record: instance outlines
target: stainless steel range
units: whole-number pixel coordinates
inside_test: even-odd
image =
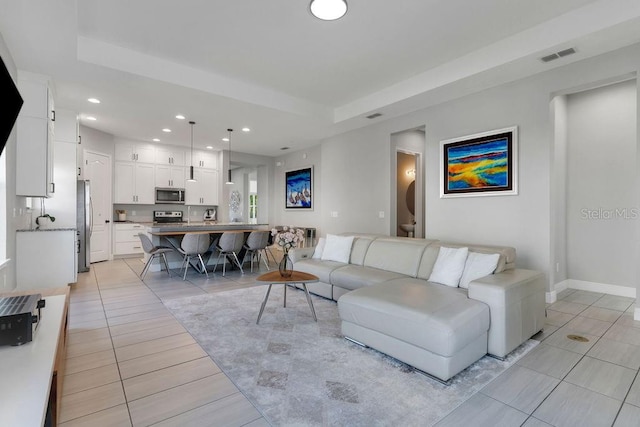
[[[172,224],[185,222],[183,220],[183,211],[154,211],[154,223],[161,224]]]

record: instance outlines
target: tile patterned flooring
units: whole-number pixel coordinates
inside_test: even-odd
[[[259,427],[270,425],[163,305],[162,301],[171,298],[253,286],[257,273],[241,275],[237,272],[228,273],[226,278],[217,275],[209,280],[191,272],[186,282],[174,271],[171,278],[165,273],[148,273],[143,283],[138,276],[143,266],[139,258],[92,264],[91,272],[79,274],[78,284],[72,286],[70,301],[68,346],[61,408],[59,416],[60,426],[240,426]]]
[[[225,279],[219,274],[207,278],[191,272],[185,281],[174,271],[170,279],[165,273],[148,273],[143,283],[138,276],[144,264],[134,258],[94,264],[90,272],[79,275],[78,284],[72,286],[66,368],[60,417],[61,426],[247,426],[252,427],[269,426],[268,422],[216,365],[165,307],[162,302],[167,299],[254,286],[256,273],[229,272]],[[633,321],[634,299],[582,291],[566,290],[560,294],[558,302],[548,306],[546,328],[534,338],[542,341],[534,350],[439,422],[437,426],[640,426],[640,321]],[[572,334],[587,338],[589,342],[576,342],[566,338]],[[361,425],[364,420],[352,420]]]
[[[640,321],[633,320],[634,299],[585,291],[567,289],[560,294],[557,302],[547,306],[547,319],[544,331],[535,336],[541,343],[528,354],[437,424],[438,427],[451,426],[582,426],[640,426],[640,379],[638,373],[640,366]],[[587,342],[570,340],[567,335],[576,335],[587,338]]]

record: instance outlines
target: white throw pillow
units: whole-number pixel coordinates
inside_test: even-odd
[[[458,248],[440,247],[437,259],[430,276],[428,280],[434,282],[453,287],[457,287],[463,272],[468,252],[468,247]]]
[[[470,282],[493,273],[497,266],[500,255],[498,254],[485,254],[473,252],[469,252],[460,281],[459,287],[467,289]]]
[[[324,237],[320,237],[317,246],[316,246],[313,254],[312,259],[321,259],[324,249],[326,243],[326,239]]]
[[[321,258],[323,260],[337,261],[343,263],[349,263],[351,249],[354,238],[353,236],[340,236],[328,234],[327,233],[325,245]]]

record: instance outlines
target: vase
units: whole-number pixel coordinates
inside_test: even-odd
[[[285,250],[284,253],[283,257],[279,264],[279,272],[282,278],[287,278],[291,277],[293,270],[293,265],[291,259],[290,259],[288,254],[288,250]]]

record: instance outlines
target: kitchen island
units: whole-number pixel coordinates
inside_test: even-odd
[[[149,224],[146,230],[154,245],[171,246],[169,247],[179,248],[182,237],[188,233],[211,234],[211,250],[222,233],[229,231],[247,234],[254,230],[265,231],[270,230],[268,224],[256,224],[233,222],[235,223],[203,222],[192,222],[175,223],[171,224]],[[167,253],[167,259],[171,269],[180,268],[183,260],[182,256],[176,249],[176,253]],[[208,265],[214,265],[216,258],[210,254],[203,257]],[[149,271],[160,271],[160,265],[159,260],[155,260],[151,266]],[[145,253],[145,263],[149,255]],[[238,254],[241,261],[242,261],[242,255]]]
[[[255,224],[235,222],[236,223],[200,222],[193,222],[159,224],[155,223],[147,227],[147,232],[154,236],[181,235],[194,232],[203,233],[220,234],[227,231],[250,232],[256,230],[269,230],[269,224]]]

